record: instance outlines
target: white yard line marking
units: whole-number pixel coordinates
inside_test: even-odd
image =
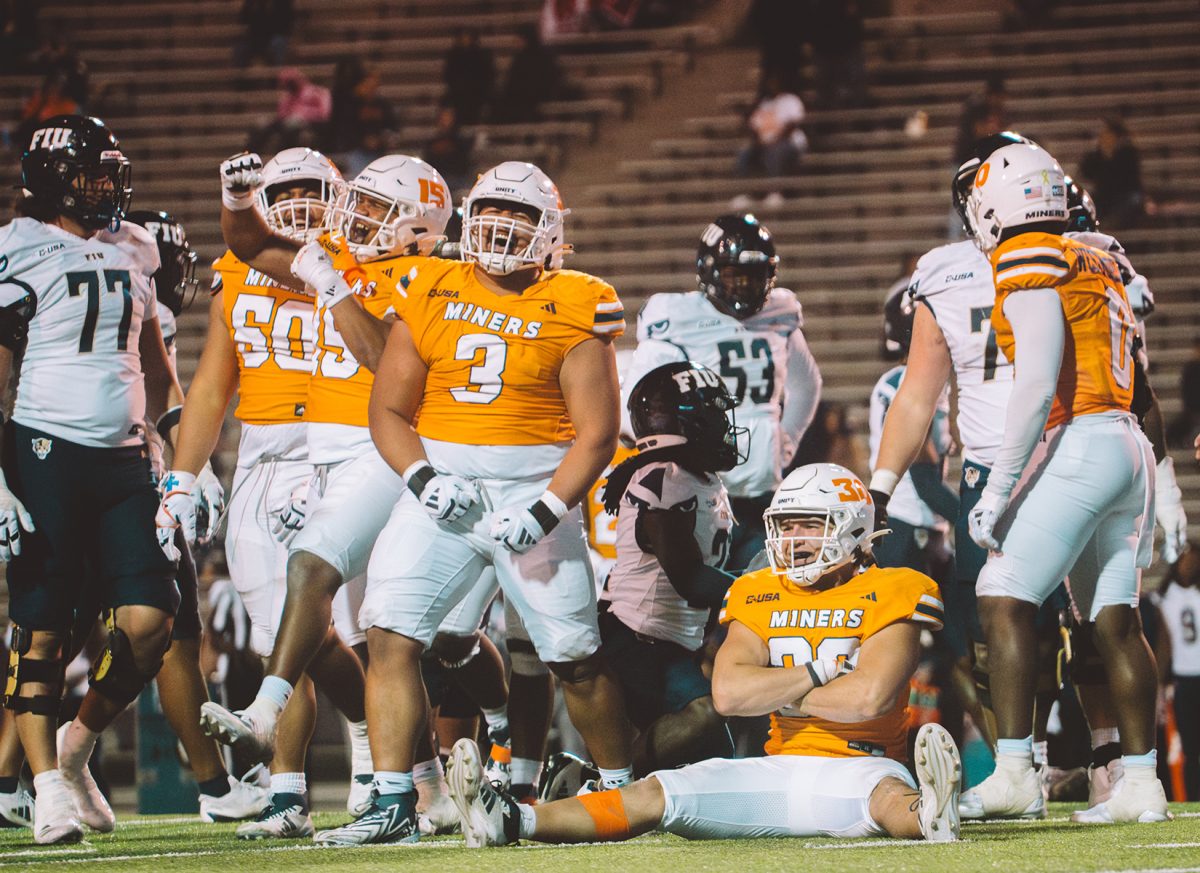
[[[51,858],[66,855],[76,855],[93,853],[97,851],[94,847],[58,849],[28,850],[10,852],[5,852],[3,856],[5,860],[12,858],[23,857],[34,857]]]
[[[1191,848],[1200,847],[1200,842],[1179,842],[1175,843],[1132,844],[1128,848],[1143,849],[1170,848]]]
[[[823,844],[805,843],[802,848],[817,850],[832,850],[865,849],[896,846],[913,847],[923,846],[927,847],[949,845],[954,845],[955,842],[928,842],[920,840],[894,839],[869,839],[833,844]],[[956,842],[971,842],[961,840]]]
[[[201,820],[198,815],[187,817],[174,817],[152,818],[125,820],[117,820],[117,828],[142,827],[160,825],[191,824],[207,824]]]

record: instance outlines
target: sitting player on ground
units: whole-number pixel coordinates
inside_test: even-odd
[[[676,770],[662,771],[619,790],[599,792],[536,806],[521,805],[484,783],[478,749],[464,739],[452,753],[448,776],[469,846],[505,845],[526,837],[546,842],[583,842],[624,839],[656,829],[695,839],[795,836],[892,837],[949,841],[958,835],[957,802],[962,765],[949,734],[937,724],[924,725],[916,738],[916,785],[901,761],[906,755],[909,681],[919,661],[921,630],[941,627],[942,607],[934,581],[907,568],[881,569],[871,566],[873,507],[864,485],[853,473],[830,463],[802,466],[784,479],[765,514],[770,567],[742,576],[729,591],[720,617],[730,631],[718,654],[713,675],[714,701],[723,714],[772,715],[767,758],[710,760]]]

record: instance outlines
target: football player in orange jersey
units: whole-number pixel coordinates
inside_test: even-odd
[[[905,767],[910,679],[919,661],[921,629],[941,627],[942,606],[934,580],[907,568],[882,569],[872,566],[873,505],[862,482],[851,472],[833,464],[812,464],[793,471],[777,489],[765,514],[770,566],[744,575],[729,589],[719,618],[730,630],[718,653],[713,674],[714,702],[725,715],[772,715],[767,758],[714,759],[678,769],[661,771],[629,786],[535,806],[518,804],[482,780],[478,750],[466,739],[457,743],[448,766],[451,791],[458,805],[468,846],[505,845],[527,837],[545,842],[584,842],[625,839],[657,828],[692,839],[798,836],[892,837],[948,841],[958,838],[957,800],[962,766],[952,739],[938,724],[925,724],[916,738],[916,784]]]
[[[185,492],[191,476],[216,448],[228,404],[236,390],[240,396],[235,414],[242,425],[225,545],[232,579],[251,618],[251,646],[261,658],[272,655],[286,591],[287,547],[274,536],[294,495],[303,495],[313,474],[304,415],[315,347],[312,295],[290,289],[226,252],[216,263],[207,340],[183,410],[172,475],[179,486],[163,497],[163,509],[189,527]],[[264,185],[235,205],[258,208],[270,228],[297,241],[312,239],[343,180],[327,157],[304,147],[279,152],[263,169]],[[299,837],[312,834],[304,777],[304,760],[315,717],[315,690],[306,676],[285,719],[273,768],[271,802],[259,819],[239,827],[240,838]],[[364,720],[362,668],[336,634],[330,632],[310,670],[353,723]],[[336,607],[337,625],[346,636],[357,630],[344,594]],[[366,758],[365,771],[371,772],[362,724],[359,759]]]
[[[569,708],[604,779],[619,784],[631,778],[631,733],[612,674],[600,660],[595,591],[578,505],[614,453],[619,422],[617,377],[611,341],[624,330],[623,308],[611,286],[586,274],[561,269],[564,209],[556,186],[541,170],[528,163],[507,162],[482,175],[464,202],[463,262],[429,259],[364,264],[359,269],[394,290],[393,303],[400,318],[392,328],[371,397],[370,426],[378,450],[408,485],[372,555],[361,618],[368,627],[370,658],[368,702],[378,795],[376,810],[328,836],[330,842],[386,842],[415,839],[411,769],[425,701],[417,664],[445,617],[472,594],[485,567],[493,565],[501,588],[520,616],[539,657],[559,676]]]
[[[976,588],[989,655],[992,697],[997,720],[997,771],[962,798],[964,815],[1037,815],[1042,807],[1041,787],[1032,765],[1031,727],[1036,666],[1034,619],[1039,606],[1065,576],[1078,617],[1091,622],[1113,692],[1124,773],[1108,799],[1072,818],[1082,822],[1163,821],[1169,816],[1164,792],[1156,773],[1155,726],[1156,668],[1138,616],[1140,568],[1151,560],[1155,465],[1152,450],[1132,413],[1135,323],[1114,256],[1064,236],[1068,214],[1063,170],[1051,155],[1032,143],[1016,143],[999,147],[978,165],[966,210],[972,233],[991,258],[997,290],[992,322],[1000,349],[1015,366],[1015,384],[1006,412],[1004,434],[985,488],[969,519],[971,538],[991,551]]]

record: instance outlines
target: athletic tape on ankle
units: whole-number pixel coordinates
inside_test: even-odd
[[[596,829],[596,835],[599,840],[621,840],[629,838],[631,834],[630,824],[624,808],[620,790],[614,789],[582,795],[577,798],[582,804],[585,810],[594,821]]]

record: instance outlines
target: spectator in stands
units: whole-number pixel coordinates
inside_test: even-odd
[[[1095,149],[1083,157],[1079,168],[1096,205],[1098,217],[1105,223],[1106,229],[1121,229],[1135,225],[1145,211],[1145,200],[1141,177],[1140,154],[1125,123],[1117,117],[1108,117],[1103,120]]]
[[[1180,376],[1180,388],[1181,410],[1166,431],[1166,438],[1170,446],[1186,446],[1200,426],[1200,337],[1195,337],[1192,346],[1192,357],[1183,364]]]
[[[88,67],[75,50],[61,34],[55,34],[43,40],[34,57],[34,65],[38,71],[47,76],[59,72],[63,77],[63,92],[84,110],[88,102],[89,76]]]
[[[805,107],[800,97],[791,89],[784,87],[782,78],[778,73],[767,71],[763,75],[759,94],[746,119],[746,126],[751,140],[739,153],[736,168],[739,175],[748,176],[756,170],[762,170],[770,177],[779,177],[794,172],[807,149],[807,138],[800,126],[805,116]],[[775,191],[768,194],[764,204],[767,208],[779,208],[783,202],[782,192]],[[749,204],[738,201],[731,205],[735,209],[745,209]]]
[[[273,65],[282,65],[286,59],[290,34],[294,24],[293,0],[243,0],[239,19],[246,29],[243,37],[234,44],[233,57],[236,66],[245,68],[256,56]]]
[[[366,70],[361,60],[355,56],[348,56],[339,60],[335,67],[331,95],[332,105],[328,133],[323,142],[323,149],[330,154],[343,154],[352,148],[350,133],[358,113],[358,101],[356,90],[366,77]]]
[[[555,37],[565,34],[580,33],[588,31],[592,23],[591,14],[592,0],[545,0],[539,24],[539,31],[542,42],[551,43]]]
[[[459,27],[455,32],[452,45],[445,56],[443,64],[443,77],[445,84],[444,102],[454,108],[457,119],[462,125],[473,125],[480,123],[491,100],[495,71],[495,63],[493,51],[481,45],[479,31]]]
[[[1007,129],[1009,125],[1009,118],[1007,108],[1007,93],[1004,80],[1000,77],[992,77],[987,82],[983,94],[971,97],[964,105],[961,113],[953,158],[953,164],[955,168],[972,155],[973,146],[979,139]]]
[[[35,42],[38,8],[41,0],[0,0],[0,72],[26,72],[31,52],[31,47]]]
[[[16,143],[27,143],[39,123],[54,116],[66,114],[78,114],[81,110],[80,104],[67,93],[67,76],[60,70],[55,69],[47,73],[41,84],[33,92],[22,107],[19,125],[16,132],[11,138]]]
[[[517,123],[538,121],[541,117],[540,104],[554,99],[558,95],[563,74],[553,51],[541,42],[536,26],[529,25],[522,28],[519,35],[523,44],[511,60],[503,90],[493,110],[495,120],[502,123]]]
[[[275,152],[285,148],[310,144],[329,120],[331,115],[331,96],[329,90],[312,82],[297,67],[287,67],[279,71],[278,80],[280,91],[275,119],[252,139],[251,144],[254,151]]]
[[[760,66],[763,74],[777,74],[787,81],[797,81],[803,56],[802,47],[802,36],[805,29],[806,4],[797,0],[754,0],[749,11],[747,23],[760,48]]]
[[[866,78],[864,44],[865,28],[857,0],[813,0],[806,35],[811,45],[816,72],[816,85],[819,103],[825,107],[854,107],[863,105],[866,97]]]
[[[343,131],[349,147],[342,170],[347,179],[355,176],[371,162],[389,151],[391,135],[399,128],[399,121],[391,104],[382,97],[380,90],[381,81],[378,72],[368,69],[353,90],[353,111],[345,120],[346,127]]]
[[[464,134],[459,124],[454,107],[446,105],[439,109],[434,133],[423,149],[423,157],[441,172],[451,191],[452,195],[456,195],[473,183],[473,143],[471,138]]]

